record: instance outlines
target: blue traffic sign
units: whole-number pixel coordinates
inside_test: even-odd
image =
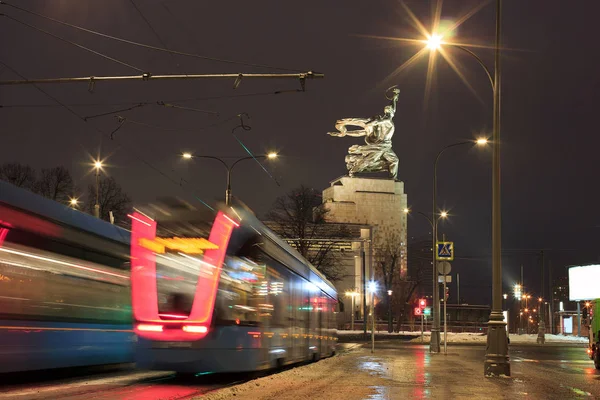
[[[451,261],[455,260],[454,259],[454,249],[453,242],[437,242],[436,245],[437,245],[436,260]]]

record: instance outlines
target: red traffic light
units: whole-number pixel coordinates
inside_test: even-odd
[[[423,315],[422,314],[422,309],[419,307],[415,307],[414,311],[414,315],[417,316]]]
[[[420,299],[419,302],[419,308],[423,309],[424,308],[427,306],[427,302],[426,299]]]

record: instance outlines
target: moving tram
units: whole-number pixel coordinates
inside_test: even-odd
[[[144,369],[169,370],[185,373],[240,372],[260,370],[334,355],[337,338],[335,315],[337,296],[335,288],[304,258],[259,221],[251,211],[242,205],[223,206],[217,211],[197,210],[176,200],[148,207],[132,214],[131,251],[131,277],[134,329],[138,337],[135,355],[137,366]]]
[[[125,230],[0,180],[0,373],[118,363],[133,362],[135,336],[132,329],[129,265],[129,232]]]

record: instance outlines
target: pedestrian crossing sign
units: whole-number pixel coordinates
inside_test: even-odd
[[[437,245],[436,260],[441,261],[441,260],[446,261],[453,261],[454,259],[454,249],[453,242],[437,242],[436,245]]]

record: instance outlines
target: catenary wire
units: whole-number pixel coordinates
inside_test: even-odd
[[[89,52],[119,64],[143,73],[148,72],[139,68],[127,63],[94,50],[92,49],[49,32],[40,28],[36,27],[18,19],[12,17],[6,14],[1,14],[0,12],[0,16],[3,16],[11,20],[30,28],[55,38]]]
[[[125,148],[136,158],[144,164],[172,183],[182,188],[181,179],[179,182],[171,177],[148,161],[144,158],[140,156],[133,150],[121,143],[120,145]],[[59,104],[70,113],[85,123],[87,122],[85,119],[69,107],[65,105],[55,97],[41,88],[37,85],[33,84],[36,89],[52,100]],[[22,79],[27,80],[27,78],[1,60],[0,63],[13,73],[17,75]],[[207,203],[194,194],[192,194],[196,199],[209,208],[212,209]],[[92,124],[92,128],[104,136],[108,135],[97,127]]]
[[[286,68],[262,64],[249,63],[206,56],[190,53],[162,48],[122,38],[89,29],[62,21],[9,3],[0,0],[0,5],[5,5],[17,9],[26,13],[40,17],[62,25],[67,26],[82,31],[109,39],[132,45],[157,51],[166,52],[171,54],[196,58],[211,61],[232,64],[273,69],[297,72],[302,72],[302,70]]]

